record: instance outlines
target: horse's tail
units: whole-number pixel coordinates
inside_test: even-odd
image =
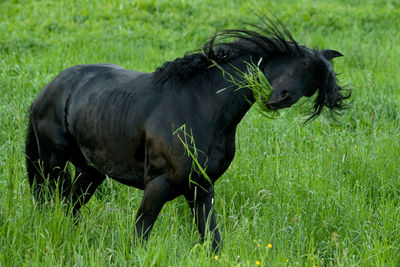
[[[31,111],[29,117],[29,121],[28,130],[26,138],[25,148],[26,160],[27,171],[29,183],[33,191],[34,195],[37,200],[40,198],[41,186],[45,180],[43,176],[43,171],[40,165],[40,157],[39,146],[32,118]]]

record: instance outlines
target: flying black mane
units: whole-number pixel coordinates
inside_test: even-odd
[[[285,26],[279,21],[275,22],[267,18],[262,20],[264,27],[248,24],[254,29],[234,29],[224,30],[217,33],[203,46],[201,53],[197,50],[186,53],[184,57],[173,60],[156,69],[156,81],[163,84],[166,80],[179,81],[185,81],[216,63],[220,64],[228,62],[240,56],[245,54],[257,56],[256,50],[262,50],[270,55],[276,55],[289,52],[302,53],[299,46]]]

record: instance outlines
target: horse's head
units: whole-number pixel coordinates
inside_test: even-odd
[[[270,58],[265,63],[263,67],[263,71],[269,82],[273,90],[268,102],[266,103],[269,108],[274,110],[289,107],[295,103],[303,96],[310,97],[318,91],[318,94],[315,100],[313,113],[311,118],[318,116],[321,112],[324,105],[333,110],[343,108],[342,100],[348,98],[350,95],[344,96],[340,93],[341,87],[337,85],[336,78],[331,62],[332,58],[343,56],[341,53],[333,50],[312,50],[305,47],[299,47],[300,53],[289,53]]]
[[[340,52],[333,50],[316,50],[301,46],[295,41],[288,30],[279,20],[275,21],[263,15],[257,15],[264,26],[251,25],[255,30],[237,29],[225,30],[213,36],[211,40],[204,46],[204,53],[209,61],[220,64],[226,63],[241,56],[251,56],[249,60],[258,59],[258,66],[268,80],[270,87],[265,88],[269,96],[267,100],[264,96],[256,96],[267,109],[275,110],[292,106],[303,96],[310,97],[317,93],[314,102],[313,110],[309,120],[314,118],[320,114],[325,106],[333,113],[346,107],[344,100],[350,97],[350,93],[343,94],[342,88],[338,85],[331,61],[333,58],[343,56]],[[235,42],[217,42],[228,38],[237,38]],[[266,93],[261,90],[257,93]],[[272,94],[269,94],[272,87]]]

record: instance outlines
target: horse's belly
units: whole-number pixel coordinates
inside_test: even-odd
[[[129,157],[121,159],[116,155],[114,155],[105,149],[104,148],[94,149],[81,148],[82,153],[87,160],[88,164],[92,166],[105,175],[124,184],[136,187],[142,189],[144,188],[143,169],[143,164]]]

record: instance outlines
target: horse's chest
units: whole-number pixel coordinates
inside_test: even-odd
[[[216,141],[211,144],[210,151],[208,156],[207,167],[207,172],[210,177],[215,180],[221,176],[226,170],[228,168],[234,157],[235,145],[234,139],[224,136],[219,137]]]

